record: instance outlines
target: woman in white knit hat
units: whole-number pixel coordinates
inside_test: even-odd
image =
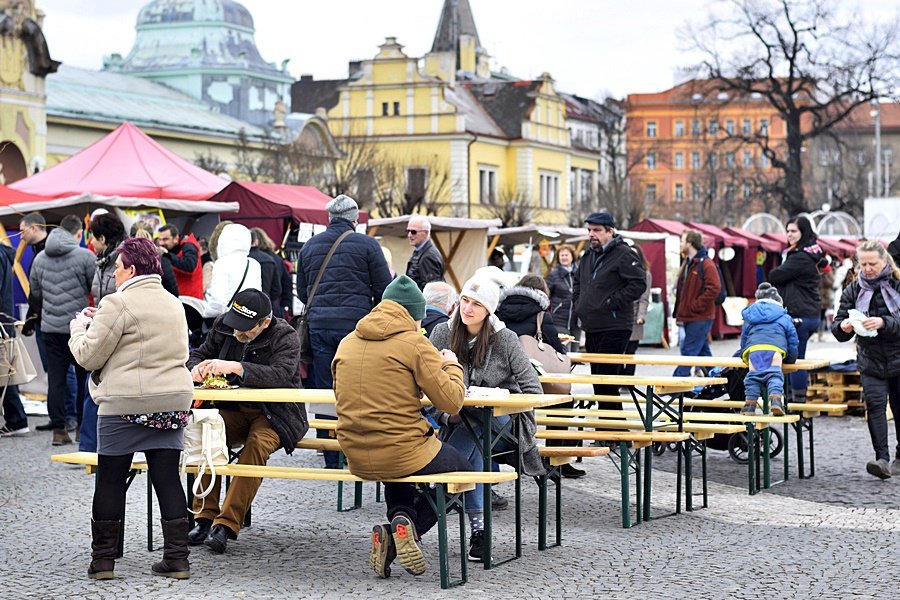
[[[460,295],[459,305],[451,320],[435,327],[430,339],[439,350],[448,349],[453,350],[463,367],[465,385],[506,389],[513,393],[543,393],[535,370],[523,350],[516,334],[507,328],[494,314],[499,303],[502,284],[485,272],[467,281]],[[441,440],[453,446],[468,458],[473,467],[480,470],[483,466],[480,411],[464,408],[459,415],[434,414],[441,426]],[[483,554],[483,488],[479,484],[476,489],[466,493],[465,502],[471,530],[469,559],[481,562]],[[536,429],[533,412],[524,413],[523,425],[520,429],[519,444],[522,456],[521,469],[524,475],[533,476],[544,474],[534,435]],[[494,417],[492,425],[495,431],[507,423],[509,416]],[[496,446],[495,451],[503,452],[504,448]]]

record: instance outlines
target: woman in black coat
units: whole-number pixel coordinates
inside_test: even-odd
[[[800,216],[789,221],[786,227],[789,246],[785,251],[783,264],[769,272],[768,281],[776,287],[790,316],[794,319],[799,341],[798,358],[805,358],[808,339],[817,331],[820,319],[821,298],[820,291],[820,262],[824,268],[824,253],[817,243],[817,237],[810,222],[806,217]],[[790,382],[794,402],[806,402],[808,382],[807,370],[800,370],[790,374]]]
[[[900,271],[879,241],[865,241],[856,248],[860,274],[843,292],[839,308],[832,326],[832,331],[837,341],[846,342],[857,336],[857,363],[861,378],[867,413],[867,422],[876,459],[867,463],[867,472],[882,479],[891,478],[891,470],[886,409],[888,396],[894,417],[897,444],[893,469],[900,470],[900,385]],[[850,315],[851,308],[863,314],[855,322]],[[860,335],[874,330],[874,336]]]
[[[559,332],[574,336],[576,340],[572,341],[573,350],[577,351],[580,344],[580,331],[572,300],[573,286],[577,268],[575,261],[575,249],[571,245],[563,244],[556,251],[557,264],[548,275],[546,281],[553,320]]]
[[[542,340],[560,353],[565,354],[566,350],[559,338],[558,330],[548,310],[550,303],[547,286],[543,278],[535,274],[527,274],[516,285],[501,292],[500,303],[495,314],[507,327],[518,335],[537,337],[537,315],[543,314],[541,330]],[[562,466],[561,471],[564,477],[575,478],[584,476],[586,472],[571,465],[567,464]],[[547,446],[564,445],[563,440],[547,440]],[[569,402],[558,407],[573,407],[575,403]],[[564,426],[555,429],[566,429]]]

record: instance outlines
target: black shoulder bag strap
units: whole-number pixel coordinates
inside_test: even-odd
[[[310,306],[316,293],[319,284],[326,268],[340,243],[354,231],[352,230],[346,231],[338,237],[331,247],[318,272],[312,287],[305,307],[304,308],[304,312],[308,312]]]
[[[231,298],[226,306],[226,309],[230,309],[235,297],[240,291],[242,286],[245,281],[248,272],[249,266],[249,257],[246,263],[244,272],[240,281],[236,289]]]

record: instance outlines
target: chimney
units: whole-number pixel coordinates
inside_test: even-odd
[[[309,74],[305,74],[301,75],[300,80],[302,82],[310,82],[314,80],[314,79],[313,75]]]
[[[348,70],[349,78],[353,79],[361,73],[362,69],[362,61],[358,60],[348,61]]]

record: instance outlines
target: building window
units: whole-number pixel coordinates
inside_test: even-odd
[[[657,163],[657,156],[655,151],[649,151],[646,157],[646,163],[647,169],[656,169]]]
[[[717,135],[719,129],[717,120],[710,120],[708,124],[708,128],[709,134],[714,136]]]
[[[745,137],[751,135],[752,129],[752,123],[750,119],[744,119],[742,122],[742,133]]]
[[[588,170],[582,169],[580,175],[581,191],[580,189],[582,205],[586,206],[589,201],[594,197],[594,172]]]
[[[743,185],[743,198],[745,201],[750,199],[752,192],[752,187],[750,183],[745,182]]]
[[[753,161],[752,152],[749,150],[743,150],[743,156],[742,163],[743,167],[748,168],[752,167]]]
[[[867,154],[865,150],[857,150],[856,156],[857,158],[857,164],[860,166],[864,166],[867,161]]]
[[[735,164],[735,153],[733,152],[727,152],[726,155],[726,164],[727,168],[734,168]]]
[[[645,199],[648,203],[652,203],[656,201],[657,197],[657,188],[656,184],[647,184],[645,190]]]
[[[765,153],[766,152],[761,152],[759,162],[761,168],[767,168],[771,166],[769,158]]]
[[[541,208],[555,209],[559,209],[559,183],[560,175],[556,172],[543,171],[539,173],[540,203]]]
[[[678,137],[683,137],[684,135],[684,122],[679,120],[680,121],[675,121],[675,136]]]
[[[676,183],[674,187],[674,200],[677,202],[682,202],[684,198],[684,185],[681,183]]]
[[[382,116],[388,116],[389,114],[389,103],[387,102],[383,102],[382,105]]]
[[[682,152],[676,152],[674,156],[674,168],[679,169],[684,169],[684,156]]]
[[[496,203],[497,195],[497,168],[493,166],[479,165],[479,200],[481,204],[492,205]]]
[[[708,163],[709,167],[713,169],[717,167],[717,156],[716,152],[709,152],[708,157]]]
[[[406,168],[406,196],[410,201],[418,203],[425,200],[427,174],[426,168],[411,168]]]
[[[726,186],[726,201],[731,202],[734,200],[735,192],[735,187],[733,183],[728,183]]]
[[[694,202],[700,201],[702,192],[702,188],[699,183],[693,182],[691,188],[691,197]]]
[[[393,105],[393,113],[396,117],[400,115],[400,102],[394,102]]]
[[[657,125],[656,121],[648,121],[646,127],[647,137],[652,138],[657,137]]]
[[[768,119],[761,119],[759,123],[760,123],[759,128],[759,136],[768,136],[768,129],[769,123]]]
[[[692,126],[691,131],[693,137],[699,137],[701,133],[700,121],[697,119],[692,120]]]
[[[701,168],[700,152],[695,151],[691,153],[691,169],[697,170]]]
[[[729,119],[727,120],[726,121],[726,133],[729,135],[734,135],[735,131],[735,124],[734,120],[730,119]]]

